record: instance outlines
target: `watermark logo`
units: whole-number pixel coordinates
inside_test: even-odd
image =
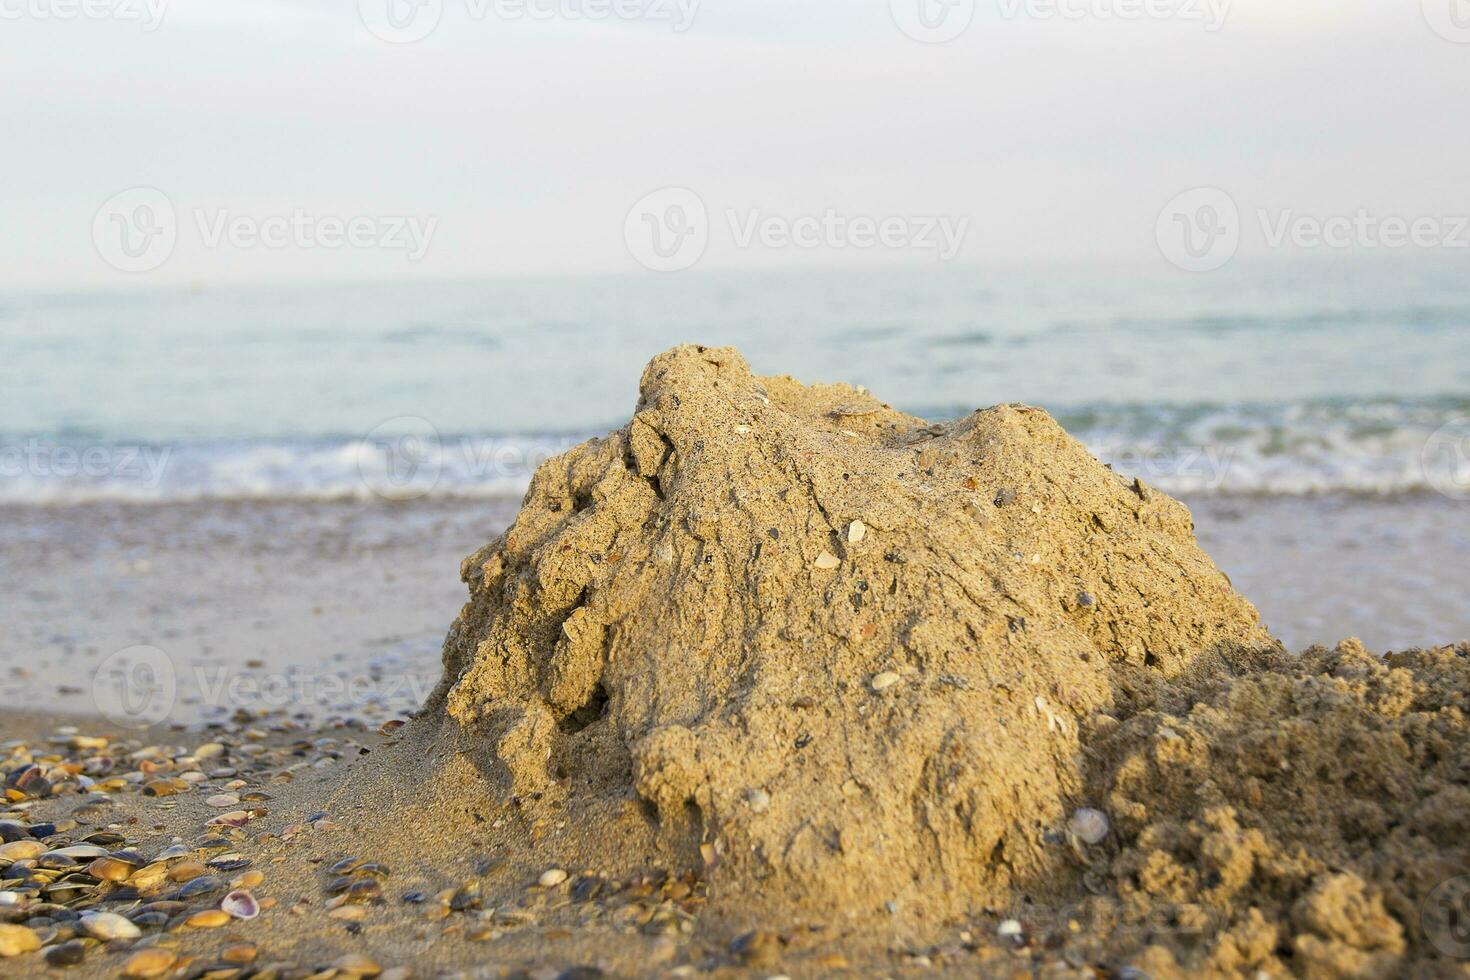
[[[443,16],[443,0],[358,0],[360,18],[369,31],[383,41],[394,44],[405,44],[417,42],[426,38],[436,30]]]
[[[140,24],[143,31],[150,33],[159,29],[167,11],[169,0],[0,0],[0,20],[16,21],[23,20],[68,22],[79,20],[134,22]]]
[[[954,40],[964,34],[973,22],[976,10],[975,0],[890,0],[890,13],[899,30],[912,39],[927,44],[940,44]]]
[[[1001,16],[1008,21],[1023,18],[1044,21],[1087,21],[1106,22],[1171,21],[1202,24],[1206,32],[1215,33],[1225,26],[1233,0],[999,0]]]
[[[1421,452],[1420,462],[1426,481],[1439,493],[1453,500],[1470,500],[1470,416],[1461,416],[1448,422],[1430,435]]]
[[[416,417],[400,417],[382,423],[365,437],[357,459],[358,473],[363,482],[373,494],[387,500],[404,501],[419,499],[431,493],[438,484],[444,468],[444,448],[437,429],[425,419]]]
[[[157,489],[162,483],[172,452],[170,447],[97,445],[77,446],[58,444],[32,438],[22,443],[0,444],[0,477],[11,479],[21,478],[101,481],[108,479],[120,480],[147,489]]]
[[[832,208],[795,216],[769,213],[759,208],[726,208],[721,222],[713,221],[701,196],[685,188],[666,188],[642,198],[628,213],[624,227],[625,242],[632,257],[647,269],[660,272],[682,271],[697,265],[708,248],[713,232],[722,228],[728,233],[730,245],[739,250],[761,248],[771,251],[871,251],[875,250],[931,252],[943,263],[955,258],[965,243],[971,223],[967,216],[844,214]]]
[[[300,208],[293,209],[289,214],[256,215],[235,213],[227,209],[196,208],[193,212],[196,229],[203,247],[213,250],[225,245],[239,250],[264,249],[338,250],[344,248],[404,252],[409,262],[418,262],[427,254],[438,226],[438,218],[409,215],[317,215]]]
[[[463,436],[443,438],[432,423],[421,417],[403,416],[386,421],[364,436],[356,446],[355,460],[359,481],[373,495],[389,501],[407,501],[423,498],[442,488],[445,492],[472,495],[523,492],[536,470],[545,462],[568,451],[579,441],[569,435],[530,439],[494,436]]]
[[[1291,208],[1276,209],[1256,208],[1254,212],[1261,243],[1266,249],[1337,250],[1470,249],[1470,215],[1420,215],[1376,214],[1365,208],[1324,217],[1301,213]],[[1176,197],[1159,213],[1155,235],[1161,252],[1176,267],[1193,272],[1212,272],[1226,265],[1239,251],[1246,223],[1233,197],[1216,187],[1195,188]]]
[[[632,207],[625,218],[624,235],[626,245],[633,258],[646,268],[658,272],[682,271],[693,267],[703,256],[709,244],[710,226],[708,210],[702,198],[688,188],[670,187],[652,192],[641,199]]]
[[[726,215],[735,246],[742,249],[758,244],[767,249],[832,250],[888,250],[933,251],[941,262],[950,261],[958,255],[969,232],[970,220],[967,216],[920,215],[846,216],[831,208],[819,215],[786,216],[765,214],[759,208],[741,212],[731,208]]]
[[[156,725],[168,718],[173,711],[178,695],[177,670],[170,656],[158,647],[139,645],[119,650],[105,659],[94,674],[92,691],[95,708],[101,716],[118,725]]]
[[[1470,0],[1421,0],[1423,16],[1432,30],[1442,38],[1457,44],[1470,44]]]
[[[1118,472],[1167,489],[1177,489],[1182,492],[1218,491],[1226,485],[1230,470],[1239,452],[1235,447],[1212,445],[1145,446],[1124,444],[1089,446],[1095,456]]]
[[[1458,959],[1470,959],[1470,876],[1460,876],[1443,881],[1429,893],[1421,909],[1421,926],[1430,943],[1443,955]]]
[[[178,237],[178,217],[171,201],[161,190],[150,187],[135,187],[116,194],[102,205],[94,216],[92,230],[93,241],[98,253],[107,264],[120,271],[128,273],[141,273],[156,270],[166,262],[173,253]]]
[[[437,217],[395,214],[317,214],[298,207],[286,212],[261,214],[236,212],[227,208],[191,207],[182,216],[168,196],[156,188],[139,187],[120,192],[101,206],[93,218],[92,235],[98,253],[107,264],[127,274],[154,271],[169,261],[185,231],[193,234],[197,246],[208,251],[229,248],[237,250],[374,250],[403,253],[409,262],[420,262],[428,252],[438,227]]]
[[[693,25],[702,0],[463,0],[463,15],[472,21],[494,20],[507,23],[557,20],[598,22],[612,20],[668,23],[675,33],[684,33]],[[421,41],[433,34],[441,24],[445,11],[444,0],[358,0],[360,19],[371,33],[388,43],[405,44]]]
[[[1191,272],[1210,272],[1223,268],[1235,255],[1241,242],[1241,224],[1239,210],[1233,198],[1222,190],[1212,187],[1201,187],[1184,192],[1169,202],[1159,214],[1155,230],[1157,244],[1164,257],[1178,268]]]
[[[1398,215],[1379,216],[1361,208],[1350,215],[1335,215],[1324,218],[1300,214],[1289,208],[1274,213],[1262,208],[1257,213],[1263,237],[1268,247],[1275,249],[1290,246],[1300,249],[1381,249],[1396,250],[1412,247],[1421,249],[1444,248],[1470,248],[1470,216],[1418,216],[1411,218]]]

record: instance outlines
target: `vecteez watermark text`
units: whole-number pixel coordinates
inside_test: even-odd
[[[0,444],[0,478],[9,479],[31,478],[94,479],[123,479],[155,490],[161,483],[170,461],[171,448],[154,446],[111,446],[105,445],[73,446],[32,438],[20,442]]]
[[[100,206],[93,218],[92,237],[97,253],[111,267],[125,273],[146,273],[162,267],[171,258],[182,236],[192,234],[198,247],[207,250],[372,250],[402,254],[408,263],[419,263],[429,252],[440,221],[436,216],[385,212],[328,213],[299,208],[249,210],[198,205],[184,210],[184,217],[168,195],[154,187],[133,187],[114,195]]]
[[[381,40],[393,44],[410,44],[425,40],[439,29],[447,11],[454,11],[473,22],[493,20],[503,23],[560,21],[589,22],[642,22],[667,25],[674,33],[681,34],[691,30],[703,0],[357,0],[360,19],[369,32]]]
[[[0,0],[0,21],[70,22],[85,21],[112,21],[138,24],[144,32],[154,32],[161,26],[170,4],[170,0]]]
[[[722,221],[715,221],[703,196],[686,187],[665,187],[643,196],[627,212],[623,232],[628,253],[641,265],[652,271],[671,272],[691,269],[702,260],[715,234],[723,226],[729,246],[737,250],[857,252],[888,251],[929,255],[941,262],[953,261],[960,253],[972,228],[969,216],[931,213],[881,213],[845,212],[832,207],[795,214],[783,213],[756,206],[725,207],[721,213]]]

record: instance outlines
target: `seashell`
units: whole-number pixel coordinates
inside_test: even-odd
[[[171,882],[184,883],[203,876],[208,873],[206,868],[202,863],[191,861],[186,861],[173,865],[167,872],[167,877]]]
[[[222,962],[237,965],[249,964],[257,958],[259,950],[254,944],[242,942],[226,946],[220,951],[220,958]]]
[[[79,923],[80,930],[88,936],[105,941],[117,939],[135,939],[141,937],[141,931],[134,923],[120,915],[106,912],[91,912],[83,915]]]
[[[192,914],[185,919],[182,925],[186,928],[208,929],[217,928],[227,924],[231,918],[229,913],[221,909],[211,909]]]
[[[198,897],[216,892],[224,888],[224,883],[220,878],[209,875],[193,878],[181,886],[176,892],[178,900],[185,900]]]
[[[363,862],[356,858],[352,857],[346,857],[336,862],[328,868],[328,872],[335,875],[345,875],[350,873],[360,866]]]
[[[1110,824],[1105,814],[1094,808],[1080,808],[1074,812],[1068,822],[1068,830],[1077,839],[1086,845],[1095,845],[1101,843],[1107,836],[1110,830]]]
[[[41,948],[41,940],[35,931],[22,925],[3,923],[0,927],[0,959],[35,951]]]
[[[382,971],[380,966],[370,958],[361,954],[346,954],[331,964],[337,970],[339,975],[355,978],[368,978],[377,977]]]
[[[253,817],[250,812],[242,810],[235,810],[220,815],[210,820],[207,825],[213,827],[230,827],[234,828],[243,827]]]
[[[233,918],[247,920],[256,918],[260,911],[259,903],[249,891],[237,890],[229,893],[221,900],[221,910]]]
[[[94,844],[81,844],[64,847],[47,852],[46,856],[61,856],[77,860],[85,859],[89,860],[106,856],[110,853],[107,849]]]
[[[173,951],[160,947],[153,947],[136,951],[124,964],[120,976],[129,980],[149,980],[163,975],[173,967],[177,958]]]
[[[87,867],[87,873],[99,879],[116,883],[123,883],[133,874],[136,869],[132,864],[109,857],[93,860]]]
[[[71,940],[46,949],[44,959],[48,965],[57,966],[70,966],[80,964],[85,959],[86,946],[81,940]]]
[[[553,888],[560,885],[567,880],[568,876],[567,872],[559,868],[555,868],[546,871],[540,876],[539,883],[542,888]]]
[[[45,853],[47,849],[44,844],[37,840],[17,840],[0,846],[0,859],[12,861],[35,859]]]

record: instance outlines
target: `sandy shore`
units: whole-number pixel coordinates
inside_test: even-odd
[[[466,595],[457,575],[462,557],[513,519],[516,501],[451,501],[395,505],[348,503],[203,503],[167,506],[93,505],[58,508],[0,508],[8,539],[0,550],[0,585],[10,616],[0,639],[0,695],[7,705],[46,705],[63,714],[96,715],[91,683],[99,665],[116,652],[141,645],[164,651],[179,673],[178,721],[212,717],[240,708],[282,709],[321,718],[335,714],[382,718],[417,706],[439,677],[441,640]],[[1191,501],[1201,545],[1257,605],[1267,626],[1293,650],[1358,635],[1371,650],[1390,650],[1470,638],[1470,582],[1456,572],[1470,548],[1470,507],[1436,496],[1335,498],[1199,498]]]
[[[1398,964],[1456,957],[1453,925],[1428,902],[1463,882],[1465,645],[1379,659],[1375,654],[1470,637],[1470,584],[1457,575],[1470,534],[1470,510],[1439,497],[1192,500],[1195,532],[1235,587],[1195,548],[1188,515],[1171,500],[1105,471],[1036,411],[1009,407],[908,433],[917,466],[884,449],[918,421],[852,408],[847,391],[814,393],[765,378],[789,413],[753,387],[746,407],[769,427],[717,418],[740,363],[681,348],[666,375],[682,396],[544,474],[510,538],[478,553],[475,596],[451,638],[449,686],[422,717],[406,722],[440,677],[442,640],[466,601],[460,561],[508,526],[519,502],[251,503],[1,508],[0,588],[12,616],[0,640],[0,770],[4,776],[0,954],[18,977],[76,967],[133,977],[585,980],[597,976],[1185,976],[1203,964],[1218,974],[1386,975]],[[886,630],[924,653],[911,662],[872,637]],[[1283,649],[1364,637],[1293,659]],[[734,708],[689,720],[682,704]],[[707,431],[710,443],[665,451]],[[790,626],[750,639],[784,615]]]

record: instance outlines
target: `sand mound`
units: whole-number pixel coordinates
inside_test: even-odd
[[[1095,769],[1096,794],[1112,817],[1122,845],[1094,854],[1097,889],[1107,895],[1077,908],[1091,933],[1116,956],[1131,957],[1155,977],[1217,972],[1224,975],[1405,976],[1410,961],[1443,961],[1470,958],[1466,916],[1470,855],[1470,645],[1376,657],[1349,640],[1331,651],[1320,648],[1252,676],[1220,680],[1184,715],[1147,710],[1120,724],[1105,719],[1085,734],[1091,752],[1109,761]]]
[[[445,799],[512,800],[541,854],[571,868],[657,865],[698,872],[709,885],[712,913],[728,923],[894,919],[911,924],[1012,904],[1019,888],[1052,893],[1076,880],[1076,858],[1064,843],[1069,813],[1091,801],[1082,733],[1100,711],[1160,710],[1195,678],[1243,669],[1278,649],[1250,607],[1194,543],[1189,513],[1174,500],[1105,469],[1040,409],[1003,405],[939,426],[896,412],[860,390],[753,376],[735,350],[682,347],[655,358],[644,374],[637,413],[627,427],[545,464],[537,474],[514,526],[464,564],[471,597],[446,641],[444,681],[428,707],[458,759],[472,761]]]

